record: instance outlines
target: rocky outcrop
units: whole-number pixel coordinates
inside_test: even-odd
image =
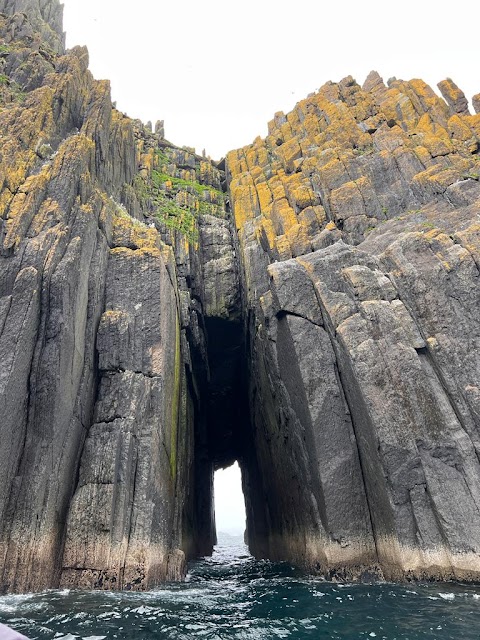
[[[59,4],[57,0],[0,0],[0,13],[13,17],[9,31],[2,33],[5,43],[22,41],[32,51],[36,51],[37,47],[45,49],[45,45],[57,54],[63,54],[65,50],[65,35],[63,31],[63,5]]]
[[[215,305],[215,260],[220,260],[217,236],[207,233],[213,216],[226,215],[220,183],[225,177],[208,160],[174,146],[113,108],[108,83],[95,81],[87,69],[88,53],[80,47],[58,56],[48,33],[58,32],[61,9],[57,2],[4,5],[0,20],[2,38],[2,150],[0,203],[2,232],[0,283],[2,372],[0,394],[4,415],[0,431],[0,549],[2,590],[14,591],[35,590],[58,585],[104,588],[142,588],[166,579],[181,579],[185,570],[185,558],[197,554],[199,486],[212,484],[212,464],[197,465],[193,454],[194,426],[201,411],[199,391],[208,370],[202,306]],[[204,266],[199,258],[197,215],[204,216],[206,243]],[[214,533],[210,522],[204,551],[211,550]],[[227,292],[222,297],[227,308],[231,304]]]
[[[469,114],[466,97],[450,79],[438,84],[446,103],[421,81],[392,80],[387,87],[377,73],[370,74],[362,88],[351,78],[326,85],[287,115],[276,113],[267,138],[227,156],[235,219],[244,263],[251,354],[250,393],[255,446],[244,467],[251,486],[247,494],[249,541],[260,554],[293,561],[334,576],[382,575],[388,578],[478,579],[480,549],[478,388],[480,369],[478,342],[478,215],[480,211],[479,156],[480,118]]]
[[[478,288],[480,261],[480,119],[477,95],[472,102],[477,115],[471,115],[463,93],[450,78],[438,84],[444,100],[420,80],[385,82],[373,71],[361,87],[351,78],[327,84],[288,114],[276,113],[265,139],[231,153],[219,164],[166,140],[162,121],[152,130],[113,108],[108,83],[91,77],[86,48],[65,49],[58,0],[0,1],[0,127],[2,131],[0,178],[0,352],[3,364],[0,376],[0,583],[2,591],[22,592],[51,587],[145,589],[161,581],[182,579],[188,559],[210,553],[214,543],[213,472],[238,460],[242,468],[249,545],[254,555],[289,561],[333,579],[424,578],[478,580],[480,572],[480,427]]]

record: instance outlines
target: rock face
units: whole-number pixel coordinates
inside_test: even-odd
[[[3,365],[0,375],[0,588],[11,593],[57,587],[144,589],[162,581],[183,579],[187,559],[210,553],[214,543],[213,472],[238,460],[242,469],[249,547],[255,555],[289,561],[333,579],[480,578],[480,329],[478,320],[480,251],[480,114],[471,115],[464,95],[450,78],[438,84],[444,101],[420,80],[385,82],[373,71],[361,87],[351,78],[327,84],[288,114],[276,113],[266,139],[234,152],[218,164],[165,140],[163,122],[148,128],[113,109],[108,83],[91,77],[86,48],[65,49],[58,0],[5,0],[0,3],[0,122],[2,137],[0,176],[0,352]]]
[[[291,114],[276,113],[267,138],[228,155],[228,169],[236,225],[245,269],[245,296],[249,317],[250,391],[254,444],[244,470],[247,481],[248,532],[254,551],[270,557],[285,558],[333,576],[357,576],[372,571],[389,579],[412,577],[478,579],[480,564],[479,374],[480,370],[478,308],[480,183],[480,117],[469,115],[466,97],[450,79],[439,84],[446,103],[421,81],[392,81],[388,87],[372,72],[362,88],[351,78],[325,85],[316,94],[298,104]]]
[[[2,81],[1,127],[2,131],[0,287],[2,373],[0,391],[3,415],[0,433],[0,541],[1,586],[4,591],[29,591],[54,586],[142,589],[165,579],[181,579],[185,570],[185,557],[211,551],[214,535],[212,508],[202,510],[199,494],[211,505],[212,464],[207,454],[194,456],[195,431],[201,424],[208,367],[203,307],[225,315],[236,302],[227,289],[238,276],[232,262],[231,238],[220,185],[225,176],[208,161],[165,141],[161,131],[154,134],[112,108],[108,83],[95,81],[87,69],[88,53],[81,47],[56,55],[54,48],[61,9],[57,2],[36,3],[2,3],[0,16]],[[28,58],[28,78],[21,74]],[[226,259],[220,247],[227,238]],[[199,247],[200,234],[206,247]]]

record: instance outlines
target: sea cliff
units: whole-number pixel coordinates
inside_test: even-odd
[[[182,580],[188,559],[210,553],[214,544],[213,471],[238,460],[242,470],[249,547],[256,556],[288,561],[332,579],[480,579],[480,287],[480,94],[472,99],[474,114],[461,90],[449,78],[438,85],[443,99],[421,80],[384,80],[373,71],[361,86],[352,77],[326,84],[287,114],[276,113],[266,136],[216,162],[165,140],[163,122],[145,125],[120,112],[112,105],[109,83],[93,79],[84,46],[65,50],[61,7],[57,0],[0,0],[0,241],[0,407],[0,589],[14,593],[56,587],[142,590],[165,580]]]

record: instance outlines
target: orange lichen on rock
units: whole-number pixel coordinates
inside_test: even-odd
[[[300,145],[296,139],[291,139],[278,147],[276,151],[284,166],[286,171],[291,172],[294,168],[293,162],[298,159],[302,156],[302,151]]]
[[[273,204],[270,215],[274,230],[277,235],[284,235],[288,229],[297,224],[298,220],[293,209],[286,198],[276,199]]]
[[[394,83],[410,97],[419,115],[425,113],[429,113],[432,118],[440,123],[444,122],[448,119],[449,113],[448,107],[445,103],[432,89],[427,83],[420,79],[413,79],[407,82]]]
[[[3,241],[3,248],[6,249],[12,248],[19,244],[31,223],[45,195],[51,175],[50,171],[47,169],[39,174],[31,176],[24,182],[17,193],[13,198],[9,207],[5,227],[6,232]]]
[[[115,247],[126,247],[132,249],[158,249],[160,245],[160,237],[158,231],[132,218],[125,212],[120,209],[113,218],[113,236],[112,240]]]
[[[388,123],[401,122],[407,130],[413,129],[418,121],[418,114],[409,96],[399,91],[399,89],[395,88],[388,91],[385,98],[380,104],[381,112],[385,119]]]
[[[429,115],[430,114],[424,114],[420,119],[414,131],[420,142],[429,152],[432,157],[445,156],[454,151],[454,149],[447,130],[441,126],[433,122]]]
[[[269,212],[273,201],[273,195],[269,185],[267,182],[263,182],[256,184],[256,188],[258,199],[259,205],[262,212],[267,216]]]
[[[162,256],[160,249],[156,247],[149,246],[137,248],[130,248],[122,246],[123,247],[116,247],[111,249],[110,252],[111,256],[122,257],[127,259],[150,258],[156,258]]]
[[[237,176],[248,171],[248,168],[244,153],[242,149],[238,150],[232,151],[227,154],[227,162],[232,176]]]
[[[467,119],[463,119],[456,114],[449,119],[447,127],[451,137],[455,141],[460,141],[461,143],[465,143],[465,147],[473,154],[477,151],[479,143],[472,129],[468,124]]]
[[[251,146],[228,153],[227,166],[231,176],[230,192],[237,228],[241,232],[249,220],[248,233],[261,226],[261,235],[271,246],[274,231],[279,255],[311,251],[311,245],[330,241],[323,233],[328,217],[339,224],[327,230],[346,238],[350,242],[357,243],[382,221],[418,208],[432,197],[441,197],[446,191],[470,176],[475,179],[476,154],[480,143],[480,115],[473,116],[463,109],[462,94],[451,80],[441,85],[448,98],[449,105],[421,80],[391,80],[388,88],[373,71],[363,89],[350,76],[337,83],[328,82],[315,93],[298,103],[291,113],[277,112],[268,125],[268,134],[264,141],[257,138]],[[321,207],[322,216],[301,215],[310,207]],[[273,226],[265,225],[265,219],[271,220]]]
[[[296,211],[300,211],[309,206],[319,204],[319,200],[312,187],[311,180],[303,176],[303,173],[296,173],[290,176],[282,176],[282,179],[286,196],[291,206]]]
[[[233,207],[236,225],[238,229],[243,228],[247,220],[251,219],[257,215],[259,211],[259,206],[257,192],[254,185],[245,185],[239,184],[234,187],[232,183],[231,189],[232,199],[234,204]]]
[[[466,116],[464,119],[465,123],[471,128],[475,135],[478,141],[480,142],[480,112],[473,116]]]
[[[153,149],[149,149],[146,153],[141,153],[139,163],[139,168],[147,170],[149,174],[152,170],[158,166],[158,162]]]
[[[468,114],[468,103],[463,92],[449,77],[439,83],[437,85],[450,108],[455,113]]]

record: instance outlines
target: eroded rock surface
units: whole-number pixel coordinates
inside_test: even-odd
[[[203,409],[200,392],[208,381],[207,347],[203,320],[204,306],[225,314],[234,302],[229,290],[232,277],[232,244],[220,185],[225,176],[207,159],[168,143],[161,130],[155,133],[113,109],[108,82],[94,80],[88,70],[88,52],[82,47],[63,52],[60,4],[54,2],[3,3],[0,7],[2,94],[0,120],[2,132],[0,288],[2,372],[0,394],[3,415],[0,433],[0,537],[1,589],[7,591],[26,591],[58,586],[143,589],[162,580],[183,578],[186,557],[211,550],[214,539],[212,508],[200,510],[200,487],[211,505],[212,464],[197,462],[194,456],[194,432]],[[209,233],[216,215],[223,231]],[[227,238],[226,261],[220,244]],[[198,226],[206,240],[203,251]],[[199,548],[202,526],[206,532]]]
[[[438,85],[444,100],[420,80],[385,82],[373,71],[361,87],[352,77],[326,85],[286,115],[278,112],[269,124],[269,134],[218,163],[166,141],[163,121],[146,127],[113,108],[108,82],[92,79],[85,47],[65,48],[58,0],[0,0],[0,127],[2,134],[0,177],[0,403],[0,590],[18,592],[57,587],[144,589],[162,581],[183,579],[188,559],[210,553],[214,544],[213,471],[238,459],[242,468],[249,546],[256,555],[292,562],[333,579],[409,578],[480,579],[480,330],[478,322],[480,250],[480,120],[478,95],[473,97],[474,116],[462,91],[449,78]]]
[[[478,308],[480,183],[479,170],[480,118],[471,115],[463,92],[449,79],[438,84],[446,103],[420,80],[384,82],[374,71],[361,88],[351,77],[326,85],[287,114],[277,113],[269,126],[269,136],[227,156],[236,225],[245,266],[245,289],[250,318],[252,368],[250,391],[255,437],[253,486],[264,498],[247,499],[252,547],[269,556],[287,558],[333,575],[358,575],[367,570],[394,580],[409,577],[477,579],[480,571],[479,434],[478,388],[480,369]],[[262,500],[268,503],[269,519],[262,519]],[[278,469],[278,475],[265,473],[265,469]]]

